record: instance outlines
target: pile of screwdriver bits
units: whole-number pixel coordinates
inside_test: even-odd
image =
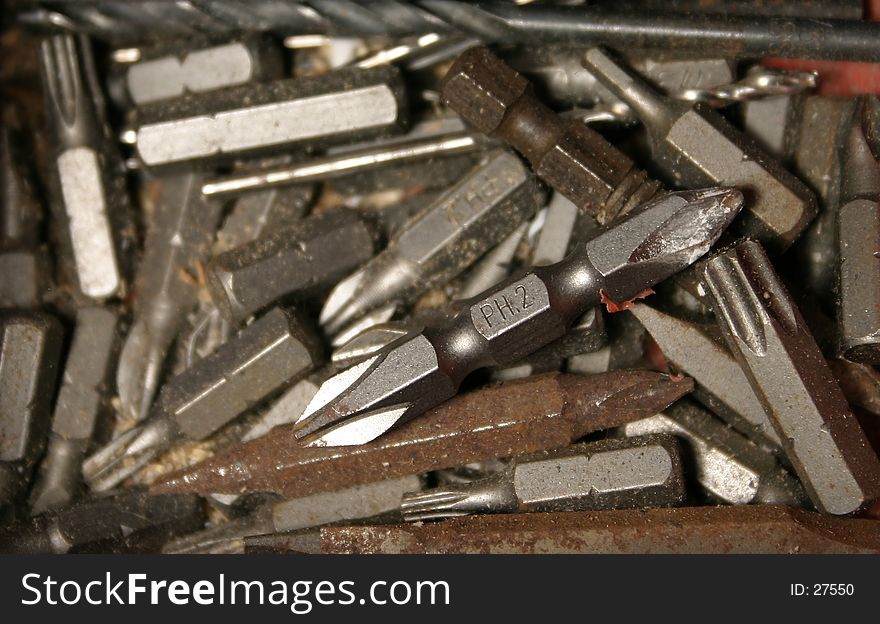
[[[632,2],[281,1],[96,2],[13,0],[0,20],[0,552],[580,553],[880,553],[880,97],[880,23],[866,20],[861,0]]]

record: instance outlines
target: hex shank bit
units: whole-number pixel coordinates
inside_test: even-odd
[[[659,95],[646,84],[599,49],[591,49],[584,56],[584,65],[608,88],[629,105],[639,117],[648,131],[654,161],[679,187],[696,188],[714,184],[735,186],[743,189],[746,196],[745,208],[733,227],[738,233],[755,238],[776,251],[784,251],[794,242],[817,213],[815,197],[803,183],[768,156],[751,140],[704,104],[690,105]]]
[[[31,509],[34,514],[65,505],[77,495],[81,482],[81,465],[101,416],[107,414],[110,408],[110,379],[118,356],[119,338],[119,320],[117,312],[109,308],[93,306],[78,310],[72,343],[64,367],[63,379],[55,405],[47,451],[31,494]]]
[[[295,147],[315,147],[376,137],[402,130],[406,120],[402,80],[397,69],[386,66],[370,69],[345,69],[319,76],[237,86],[207,93],[189,94],[169,102],[159,102],[141,107],[138,112],[136,150],[146,167],[190,166],[217,162],[257,153],[278,152]],[[333,107],[336,114],[326,115],[327,107]]]
[[[400,505],[405,521],[433,520],[476,513],[504,513],[578,511],[638,507],[655,507],[674,506],[683,502],[685,494],[680,451],[676,440],[670,436],[648,436],[643,438],[612,439],[580,444],[512,459],[507,468],[491,476],[468,483],[447,485],[425,491],[405,494]]]
[[[468,516],[438,523],[374,526],[331,526],[311,532],[246,539],[245,552],[269,552],[409,554],[441,553],[506,554],[831,554],[880,553],[880,521],[865,519],[841,519],[790,507],[771,505],[718,506],[532,514],[508,514]]]
[[[327,380],[310,405],[296,435],[311,444],[344,445],[364,443],[453,396],[466,376],[479,368],[512,364],[565,334],[571,323],[601,302],[626,302],[660,281],[691,265],[715,242],[742,206],[742,194],[728,188],[667,194],[633,210],[627,218],[581,246],[561,262],[531,270],[502,283],[465,302],[457,302],[445,317],[419,333],[412,332],[363,362]]]
[[[838,216],[838,249],[840,257],[840,268],[838,320],[841,353],[846,359],[871,364],[880,364],[880,260],[877,255],[880,250],[880,163],[867,144],[859,114],[852,125],[842,166],[841,205]]]
[[[373,225],[353,211],[338,210],[308,218],[300,224],[277,230],[257,240],[218,255],[211,262],[208,269],[209,285],[212,299],[227,319],[234,323],[242,322],[251,314],[286,296],[307,297],[334,284],[372,258],[378,239]]]
[[[59,224],[62,249],[71,262],[76,286],[84,296],[99,300],[123,294],[126,267],[121,250],[121,231],[128,219],[129,204],[121,171],[122,165],[107,136],[103,121],[103,96],[98,92],[87,42],[68,35],[60,35],[44,40],[41,45],[39,56],[52,151],[52,163],[50,170],[52,205]]]
[[[315,366],[321,353],[317,339],[290,310],[274,308],[248,326],[236,337],[165,384],[147,420],[142,424],[126,432],[88,458],[83,466],[84,477],[93,490],[107,490],[131,475],[178,439],[200,440],[212,433],[284,385],[306,374]]]
[[[724,336],[766,409],[788,456],[815,505],[828,513],[849,514],[880,494],[880,462],[868,443],[804,321],[772,267],[770,260],[757,241],[744,241],[708,260],[703,272],[703,279]]]
[[[171,476],[152,487],[156,492],[186,491],[236,493],[243,491],[272,491],[291,498],[340,489],[354,485],[522,453],[563,447],[593,431],[609,428],[656,413],[693,389],[689,379],[675,381],[666,375],[647,371],[619,371],[595,376],[552,374],[537,376],[482,389],[460,395],[381,438],[360,447],[304,447],[291,436],[292,426],[278,427],[261,438],[232,449],[188,471]]]
[[[456,276],[533,214],[540,204],[541,196],[537,181],[516,155],[500,150],[491,154],[467,176],[406,223],[376,258],[338,284],[330,294],[321,311],[320,322],[329,332],[334,332],[376,308],[391,302],[404,305],[414,302],[418,296]]]
[[[577,120],[564,118],[553,112],[536,98],[529,82],[486,48],[475,46],[458,57],[441,83],[442,99],[454,110],[483,133],[508,143],[526,157],[538,176],[577,205],[603,222],[608,222],[654,195],[660,185],[635,166],[630,159],[595,132]]]

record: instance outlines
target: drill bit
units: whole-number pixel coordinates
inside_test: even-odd
[[[504,470],[489,477],[465,484],[454,484],[405,495],[399,505],[406,521],[434,520],[476,513],[511,513],[567,511],[674,506],[683,502],[685,494],[679,446],[673,437],[660,435],[640,438],[602,440],[514,458]]]
[[[880,553],[880,521],[868,519],[841,519],[791,507],[771,505],[742,505],[530,514],[507,514],[467,516],[436,523],[375,526],[331,526],[308,532],[245,539],[244,552],[279,552],[371,554],[565,554],[831,554]]]
[[[601,81],[636,112],[648,131],[654,161],[679,187],[696,188],[714,184],[742,187],[749,198],[741,215],[733,229],[746,236],[753,237],[777,251],[784,251],[795,241],[817,213],[815,198],[808,188],[719,115],[704,105],[692,106],[660,95],[599,49],[591,49],[584,56],[584,64]]]
[[[328,332],[333,333],[372,310],[390,302],[404,305],[414,302],[418,296],[458,275],[495,244],[499,242],[536,211],[541,201],[541,194],[536,179],[516,156],[506,151],[499,150],[492,153],[466,177],[408,222],[389,243],[385,250],[359,270],[337,284],[321,309],[320,322]]]
[[[331,445],[362,444],[453,396],[466,374],[485,366],[511,364],[562,335],[579,316],[602,301],[621,302],[632,300],[646,289],[685,268],[706,252],[737,214],[742,204],[742,194],[730,188],[671,193],[645,204],[621,222],[585,244],[562,262],[530,271],[457,306],[457,312],[441,324],[400,339],[371,358],[327,380],[314,399],[296,435],[308,444]]]
[[[871,364],[880,364],[880,240],[880,164],[866,142],[859,111],[850,131],[847,147],[842,165],[841,202],[838,218],[838,243],[840,273],[838,319],[841,353],[846,359]]]
[[[770,260],[757,241],[744,241],[710,259],[706,264],[702,276],[720,327],[729,345],[765,408],[789,458],[817,509],[833,514],[850,514],[880,494],[880,462],[868,443],[804,321],[772,267]]]
[[[529,82],[486,48],[476,46],[460,55],[444,77],[441,87],[443,101],[481,132],[504,141],[522,153],[531,164],[536,174],[556,190],[604,224],[652,197],[658,191],[659,183],[649,179],[646,173],[637,168],[629,158],[594,131],[577,120],[563,117],[553,112],[536,98]]]
[[[489,387],[462,394],[377,440],[360,447],[307,447],[298,443],[291,434],[293,426],[280,426],[261,438],[229,450],[185,472],[171,475],[152,487],[156,492],[195,491],[207,494],[269,491],[290,498],[341,489],[355,485],[508,456],[514,454],[564,447],[587,434],[655,414],[693,389],[689,378],[675,380],[666,375],[647,371],[619,371],[595,376],[549,374]]]
[[[640,436],[665,433],[677,436],[685,440],[690,451],[695,478],[712,499],[731,504],[783,504],[803,506],[810,503],[800,483],[778,463],[777,459],[734,431],[694,402],[682,399],[660,414],[624,425],[621,429],[626,436]]]
[[[118,353],[119,321],[117,312],[108,308],[92,306],[80,309],[77,313],[74,335],[64,368],[63,379],[55,405],[47,451],[31,495],[31,509],[34,514],[66,505],[77,495],[80,487],[82,461],[91,442],[100,417],[109,412],[109,382]]]
[[[318,76],[241,85],[207,93],[188,94],[169,102],[157,102],[139,107],[135,146],[141,162],[148,167],[190,167],[262,152],[281,152],[294,146],[315,148],[335,143],[356,141],[398,132],[406,122],[403,84],[399,72],[390,66],[369,69],[341,70]],[[326,115],[327,107],[334,107],[334,115]]]
[[[161,37],[175,32],[222,35],[234,31],[268,31],[280,34],[323,33],[370,35],[402,35],[451,32],[491,42],[528,43],[560,43],[572,45],[615,45],[623,48],[708,51],[734,56],[807,58],[880,61],[876,43],[880,31],[875,24],[854,19],[816,19],[814,13],[797,13],[781,18],[765,11],[720,15],[707,11],[682,13],[670,11],[666,3],[661,10],[612,10],[606,7],[563,6],[548,3],[468,2],[457,0],[432,0],[368,2],[308,2],[258,0],[245,4],[226,1],[171,3],[145,2],[127,5],[127,13],[112,12],[109,5],[94,0],[90,3],[35,3],[17,14],[20,24],[52,29],[78,30],[113,40],[139,40],[146,36]],[[855,14],[835,12],[835,16]]]
[[[198,440],[203,439],[283,386],[308,373],[315,365],[319,357],[318,341],[302,324],[292,311],[279,308],[274,308],[248,326],[234,339],[170,380],[164,387],[145,422],[127,431],[89,457],[83,465],[83,476],[93,491],[102,491],[112,488],[133,474],[178,439]]]
[[[134,320],[123,345],[116,376],[121,417],[138,422],[147,416],[160,380],[168,351],[186,316],[198,301],[198,286],[186,276],[196,274],[198,264],[206,260],[222,210],[222,205],[204,198],[200,192],[200,176],[193,173],[159,179],[160,189],[153,222],[147,234],[144,251],[135,280]]]
[[[100,93],[87,43],[66,34],[43,40],[39,54],[46,110],[52,144],[51,189],[52,203],[59,226],[63,251],[73,268],[72,275],[79,291],[88,298],[101,300],[123,294],[126,264],[122,255],[122,232],[129,218],[129,207],[124,178],[120,174],[122,165],[110,142],[104,124],[103,97]]]

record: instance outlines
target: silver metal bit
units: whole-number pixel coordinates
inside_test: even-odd
[[[161,377],[169,348],[188,314],[198,301],[198,286],[195,279],[199,264],[207,260],[216,228],[222,212],[222,205],[204,198],[200,192],[201,177],[195,173],[161,178],[159,199],[155,209],[155,218],[147,234],[144,252],[135,281],[134,321],[123,346],[116,377],[122,417],[138,422],[147,416]]]
[[[385,250],[361,269],[340,282],[333,290],[321,310],[320,323],[332,333],[377,307],[393,302],[401,304],[412,303],[418,296],[458,275],[494,244],[499,242],[537,210],[541,197],[536,178],[514,154],[499,149],[492,153],[465,178],[417,215],[391,240]]]
[[[814,340],[759,243],[744,241],[709,260],[702,274],[723,334],[764,406],[781,440],[787,455],[815,505],[824,512],[841,515],[853,512],[880,493],[880,462],[868,443]]]
[[[308,218],[298,225],[275,231],[257,240],[219,255],[212,260],[208,270],[209,284],[212,299],[227,319],[234,323],[239,323],[255,312],[286,296],[306,297],[329,287],[373,257],[378,238],[371,224],[354,211],[337,210]]]
[[[684,502],[685,492],[680,451],[676,440],[670,436],[651,436],[646,438],[611,439],[573,445],[563,449],[542,452],[513,459],[505,470],[487,478],[470,483],[448,485],[421,493],[411,493],[404,496],[400,507],[406,521],[433,520],[476,513],[497,513],[579,511],[620,508],[673,506]]]
[[[7,314],[0,317],[0,508],[16,502],[23,494],[30,481],[34,465],[43,451],[49,425],[51,402],[56,382],[61,345],[61,326],[55,318],[41,313]]]
[[[356,338],[374,327],[389,323],[397,311],[398,306],[394,302],[371,311],[342,329],[333,336],[331,340],[331,346],[338,348],[342,348],[349,344]],[[370,342],[371,338],[366,341]]]
[[[142,424],[126,432],[88,458],[83,467],[84,477],[94,491],[103,491],[118,485],[178,439],[200,440],[217,430],[283,386],[308,373],[317,363],[320,351],[318,339],[304,328],[292,311],[279,308],[274,308],[248,326],[236,337],[165,384],[147,420]]]
[[[63,252],[71,259],[72,276],[79,291],[87,297],[98,300],[120,295],[124,292],[125,264],[121,255],[121,232],[129,217],[129,207],[124,178],[120,175],[121,161],[114,152],[103,123],[103,96],[97,91],[96,78],[87,75],[93,70],[87,43],[84,39],[78,41],[68,35],[50,37],[42,42],[39,55],[52,150],[51,181],[52,203],[60,232]]]
[[[401,76],[395,68],[384,66],[371,69],[341,70],[314,77],[280,80],[263,84],[248,84],[208,93],[188,94],[169,103],[159,102],[141,107],[138,118],[136,148],[140,159],[146,167],[187,166],[232,159],[261,152],[278,152],[296,146],[318,147],[340,142],[361,140],[401,131],[406,121]],[[329,106],[335,111],[333,115],[325,114]]]
[[[276,79],[282,77],[282,61],[279,47],[267,38],[250,36],[216,45],[206,42],[190,43],[171,49],[167,46],[134,48],[125,50],[128,58],[135,57],[136,61],[126,63],[119,73],[119,90],[124,93],[124,102],[135,106],[183,96],[188,93],[200,93],[256,81]]]
[[[841,198],[838,226],[838,246],[840,258],[840,270],[838,320],[841,353],[846,359],[872,364],[880,364],[880,164],[867,144],[859,115],[851,128],[842,167]]]
[[[742,194],[728,188],[667,194],[640,207],[632,215],[590,241],[561,263],[536,269],[500,285],[467,302],[457,303],[457,314],[450,315],[444,323],[396,341],[371,358],[327,380],[313,400],[296,435],[307,443],[330,446],[360,444],[376,438],[393,426],[415,416],[451,397],[467,374],[483,366],[511,364],[564,334],[568,325],[602,299],[625,302],[665,278],[690,265],[708,250],[735,216],[742,204]]]
[[[377,353],[390,344],[408,334],[415,329],[414,324],[404,321],[378,323],[364,330],[339,347],[332,353],[331,360],[335,367],[339,369],[347,368]]]
[[[266,411],[250,426],[241,438],[241,442],[247,442],[262,436],[276,426],[295,422],[301,417],[309,403],[317,392],[321,384],[329,375],[329,371],[322,370],[296,382],[293,386],[276,399]]]
[[[744,188],[748,199],[744,210],[736,225],[737,232],[757,239],[778,251],[784,251],[794,242],[816,214],[817,210],[814,196],[804,184],[765,154],[751,141],[716,113],[701,104],[692,106],[659,95],[599,49],[592,49],[584,55],[584,65],[611,90],[633,108],[644,124],[650,137],[654,161],[673,181],[675,185],[694,188],[712,184],[730,185]]]
[[[61,386],[55,406],[46,456],[43,460],[31,497],[31,511],[36,514],[68,504],[77,494],[80,486],[82,462],[93,436],[98,419],[109,410],[110,381],[119,347],[118,315],[114,310],[102,307],[88,307],[78,310],[72,343],[65,363]]]
[[[286,500],[262,506],[244,518],[180,538],[171,542],[163,549],[163,553],[188,554],[241,552],[243,538],[258,535],[299,530],[339,522],[363,519],[395,512],[399,509],[401,499],[406,492],[411,492],[421,486],[420,478],[414,475],[349,487],[336,491],[320,493]]]
[[[717,334],[717,327],[683,318],[644,304],[636,304],[630,311],[653,337],[671,367],[692,377],[697,384],[693,395],[731,426],[763,447],[781,451],[781,442],[761,402],[738,363],[725,346],[722,337]]]
[[[779,464],[774,456],[765,452],[693,402],[683,399],[660,414],[624,425],[621,429],[626,436],[642,436],[650,434],[670,434],[685,440],[690,451],[696,480],[713,499],[730,504],[782,504],[802,506],[810,503],[801,484]]]
[[[468,271],[464,278],[462,286],[456,295],[456,299],[468,299],[480,293],[503,280],[510,274],[516,252],[529,227],[530,223],[523,223],[503,240],[479,259]]]

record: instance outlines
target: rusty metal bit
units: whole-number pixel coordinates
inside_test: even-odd
[[[502,554],[799,554],[831,554],[880,553],[880,521],[865,519],[841,519],[795,508],[772,505],[690,507],[654,509],[469,516],[440,522],[414,525],[360,526],[334,526],[300,534],[276,535],[245,539],[245,552],[275,552],[409,554],[441,553]]]
[[[245,245],[218,255],[211,262],[208,273],[212,299],[227,319],[234,323],[239,323],[255,312],[283,297],[307,297],[334,284],[372,258],[378,242],[378,237],[372,224],[354,211],[340,209],[332,212],[311,217],[299,224],[275,231]]]
[[[659,188],[659,183],[649,179],[630,159],[583,123],[557,115],[536,98],[528,81],[486,48],[476,46],[460,55],[444,78],[441,87],[443,100],[466,120],[491,137],[501,139],[522,153],[532,165],[537,175],[581,208],[605,223],[652,197]]]
[[[583,63],[592,73],[635,111],[647,129],[654,161],[677,186],[691,189],[717,183],[742,188],[747,200],[739,219],[734,224],[734,230],[745,236],[756,238],[774,251],[782,252],[794,242],[817,213],[815,196],[804,184],[717,113],[703,104],[691,105],[662,96],[601,50],[593,48],[586,53]]]
[[[872,364],[880,364],[880,256],[880,164],[867,143],[863,129],[861,110],[859,111],[856,122],[852,124],[842,165],[841,205],[838,217],[838,247],[840,268],[838,321],[841,354],[847,359]]]
[[[609,428],[656,413],[688,392],[694,387],[688,378],[676,381],[666,375],[645,371],[620,371],[596,376],[549,374],[482,389],[455,397],[423,416],[366,445],[354,447],[304,447],[294,439],[292,426],[277,427],[263,437],[233,449],[182,474],[171,475],[153,487],[156,492],[186,491],[237,493],[244,491],[274,491],[288,498],[344,488],[353,485],[507,456],[514,454],[563,447],[593,431]]]
[[[868,365],[835,358],[826,360],[834,376],[851,406],[855,406],[880,417],[880,371]]]
[[[708,260],[702,276],[723,334],[767,412],[781,440],[787,455],[817,508],[832,514],[849,514],[880,494],[880,462],[868,443],[801,315],[774,271],[770,260],[758,242],[744,241]]]

